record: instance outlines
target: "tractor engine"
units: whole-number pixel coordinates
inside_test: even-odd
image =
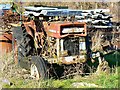
[[[48,24],[50,25],[45,26],[46,30],[45,31],[47,35],[47,39],[46,37],[47,44],[46,45],[41,46],[45,48],[43,48],[42,56],[47,57],[47,59],[48,61],[50,57],[50,62],[54,62],[57,63],[55,62],[68,63],[74,63],[79,62],[86,61],[86,34],[87,36],[86,31],[86,24],[84,23],[72,22],[74,23],[70,22],[52,22],[50,23]],[[54,60],[51,59],[53,58]]]

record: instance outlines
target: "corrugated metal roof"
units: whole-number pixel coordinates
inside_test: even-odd
[[[79,10],[65,9],[57,9],[55,10],[41,10],[40,12],[30,11],[25,11],[24,14],[26,16],[31,14],[35,16],[43,15],[46,16],[70,16],[77,15],[81,15],[81,11]]]
[[[54,10],[58,8],[45,7],[39,7],[29,6],[27,7],[23,7],[27,10],[35,11],[46,10]]]

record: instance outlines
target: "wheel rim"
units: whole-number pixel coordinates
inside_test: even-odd
[[[32,64],[31,67],[31,77],[37,79],[37,81],[40,77],[38,70],[36,66],[37,65]]]

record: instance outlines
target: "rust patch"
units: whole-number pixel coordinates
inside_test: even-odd
[[[0,54],[2,55],[11,51],[12,51],[12,34],[7,33],[3,33],[5,34],[0,35]]]

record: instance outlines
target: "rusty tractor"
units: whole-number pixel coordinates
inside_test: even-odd
[[[14,48],[14,54],[15,62],[22,66],[23,67],[30,70],[31,76],[33,78],[39,79],[41,78],[43,79],[51,77],[59,78],[66,77],[70,77],[74,75],[79,74],[84,75],[90,72],[91,68],[97,67],[99,63],[104,61],[104,56],[101,57],[102,54],[96,51],[97,50],[101,50],[97,45],[98,49],[96,47],[98,40],[96,35],[98,35],[100,39],[102,34],[101,34],[97,32],[92,33],[90,28],[88,32],[87,30],[88,26],[85,22],[77,20],[75,16],[79,16],[83,15],[81,13],[86,11],[79,10],[75,10],[63,8],[54,7],[50,7],[34,6],[35,7],[27,6],[29,7],[25,7],[24,17],[26,17],[22,23],[22,25],[14,28],[13,31],[13,36],[15,41]],[[91,44],[89,42],[89,35],[93,36],[92,37],[92,46],[93,44],[92,50],[96,52],[97,53],[92,54],[91,52],[92,52],[90,48]],[[101,27],[107,28],[106,27],[105,25],[109,24],[110,26],[106,26],[111,28],[111,23],[112,22],[108,22],[108,23]],[[93,60],[94,56],[99,57],[99,61],[97,60]],[[97,20],[97,22],[101,22],[103,23],[104,21]],[[105,16],[102,18],[110,18],[110,16],[106,17]],[[100,44],[101,45],[101,42],[106,42],[101,39]],[[103,45],[100,47],[104,47],[102,49],[107,48]],[[91,26],[93,27],[94,26],[93,22]],[[100,28],[101,24],[100,27],[98,24],[97,28]],[[92,28],[92,31],[97,30]],[[96,22],[94,22],[95,24],[96,26]],[[93,9],[92,12],[94,11]],[[93,71],[94,73],[94,68]]]
[[[49,77],[54,76],[58,78],[63,76],[64,77],[75,74],[81,74],[83,75],[88,69],[83,67],[86,67],[87,65],[88,54],[87,54],[89,50],[87,42],[87,36],[86,23],[84,23],[78,22],[74,20],[74,15],[79,14],[82,12],[78,11],[66,9],[65,10],[61,9],[46,7],[26,7],[25,10],[26,8],[25,16],[27,13],[26,21],[23,22],[22,25],[13,29],[13,35],[15,39],[16,45],[14,49],[15,53],[14,55],[15,59],[15,61],[23,67],[30,69],[32,77],[37,79],[41,78],[45,78]],[[68,16],[69,13],[69,18]]]

